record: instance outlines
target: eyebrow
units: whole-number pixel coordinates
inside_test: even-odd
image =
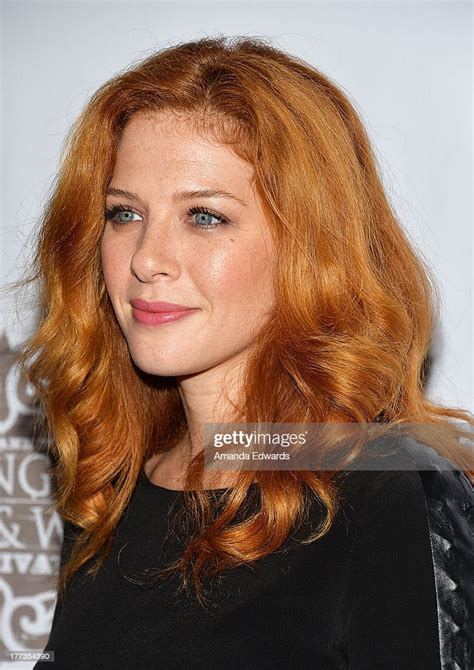
[[[247,206],[247,203],[231,193],[224,190],[214,189],[200,189],[196,190],[187,190],[176,192],[173,195],[172,200],[174,203],[201,197],[202,198],[225,198],[234,200],[243,206]],[[138,195],[129,191],[113,187],[109,187],[107,191],[107,195],[122,197],[132,200],[140,200]]]

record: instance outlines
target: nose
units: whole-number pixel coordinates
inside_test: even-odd
[[[156,229],[146,231],[140,241],[132,257],[130,269],[132,274],[141,282],[152,282],[158,277],[163,275],[168,276],[175,277],[179,276],[180,268],[180,264],[178,258],[178,241],[172,233],[169,227],[166,231],[162,229],[160,233],[157,233]]]

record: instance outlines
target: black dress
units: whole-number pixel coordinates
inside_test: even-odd
[[[464,670],[473,669],[474,556],[472,515],[473,487],[461,470],[353,470],[338,474],[342,504],[331,531],[320,540],[303,546],[296,541],[316,525],[306,526],[292,535],[279,551],[246,567],[232,569],[213,582],[206,591],[214,606],[204,610],[195,599],[174,596],[178,578],[151,587],[144,579],[143,569],[163,566],[178,557],[180,546],[176,537],[163,544],[170,512],[180,506],[180,493],[151,483],[143,471],[117,531],[111,554],[95,578],[85,577],[85,564],[69,583],[64,602],[57,602],[46,650],[55,651],[55,663],[38,662],[34,667],[62,670],[238,669],[249,670],[265,669]],[[66,560],[75,530],[66,522],[61,561]],[[321,508],[315,503],[308,523],[320,520]]]

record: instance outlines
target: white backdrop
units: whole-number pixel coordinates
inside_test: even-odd
[[[266,35],[277,45],[304,58],[333,78],[351,97],[367,125],[384,169],[386,187],[405,227],[435,269],[443,291],[443,325],[433,352],[435,361],[428,391],[435,399],[474,410],[472,383],[472,281],[471,126],[472,122],[471,79],[472,8],[469,2],[214,2],[175,2],[3,2],[2,89],[3,143],[2,212],[0,234],[2,249],[1,283],[15,279],[30,232],[55,172],[58,156],[66,130],[97,87],[126,65],[170,43],[216,33]],[[13,346],[29,328],[28,314],[17,314],[3,305],[0,327],[7,331]]]
[[[472,5],[468,2],[263,2],[114,2],[28,2],[3,0],[1,7],[2,25],[2,163],[0,235],[1,249],[0,285],[16,279],[28,249],[28,240],[55,174],[61,146],[67,129],[97,87],[124,67],[171,43],[219,33],[257,35],[271,38],[274,44],[303,58],[326,73],[347,92],[367,125],[383,170],[386,189],[412,240],[435,270],[443,294],[443,322],[433,350],[434,363],[428,391],[433,399],[474,410],[472,386],[472,346],[471,79]],[[35,636],[9,632],[8,647],[41,649],[49,631],[51,611],[49,571],[59,542],[58,521],[54,513],[45,517],[49,524],[39,539],[13,547],[0,522],[0,567],[12,579],[0,580],[6,589],[19,582],[19,575],[29,575],[30,586],[15,587],[36,602],[35,613],[42,623]],[[13,369],[5,361],[1,366],[3,398],[0,434],[2,461],[0,476],[0,502],[6,512],[15,501],[20,508],[30,494],[41,504],[50,500],[36,472],[36,487],[15,489],[7,474],[8,457],[23,451],[23,463],[31,447],[18,428],[21,416],[29,413],[24,403],[28,390],[19,388]],[[3,299],[0,325],[4,358],[28,333],[34,315]],[[10,623],[21,600],[14,589],[8,592]],[[33,569],[42,554],[49,567]]]

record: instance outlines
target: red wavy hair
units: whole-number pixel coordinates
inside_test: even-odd
[[[89,573],[97,571],[111,546],[112,534],[126,507],[145,462],[156,452],[172,448],[187,426],[175,380],[153,377],[135,367],[106,292],[100,262],[100,242],[104,224],[104,200],[122,130],[133,115],[173,110],[187,115],[200,131],[213,134],[253,166],[257,191],[276,240],[278,260],[275,284],[277,299],[274,318],[263,328],[250,355],[235,421],[253,422],[422,424],[434,426],[436,438],[430,446],[472,476],[471,452],[459,442],[466,430],[448,419],[463,419],[471,431],[474,421],[470,412],[429,402],[424,388],[430,344],[439,318],[439,294],[428,267],[410,243],[389,204],[365,128],[349,99],[327,76],[296,57],[280,51],[261,38],[217,36],[167,47],[121,72],[99,88],[72,127],[66,141],[55,186],[42,216],[30,280],[40,286],[40,323],[21,352],[20,367],[34,387],[46,421],[57,489],[57,507],[64,518],[83,529],[59,578],[59,592],[82,564],[96,556]],[[162,573],[180,572],[182,589],[194,584],[200,603],[206,602],[201,579],[231,567],[256,560],[278,549],[307,510],[308,495],[318,498],[325,512],[323,521],[308,542],[327,534],[340,504],[333,471],[265,471],[239,474],[237,485],[226,493],[216,516],[213,500],[200,487],[204,459],[202,451],[190,464],[184,496],[186,514],[194,529],[180,559]],[[231,523],[244,506],[250,482],[256,473],[261,505],[239,523]]]

